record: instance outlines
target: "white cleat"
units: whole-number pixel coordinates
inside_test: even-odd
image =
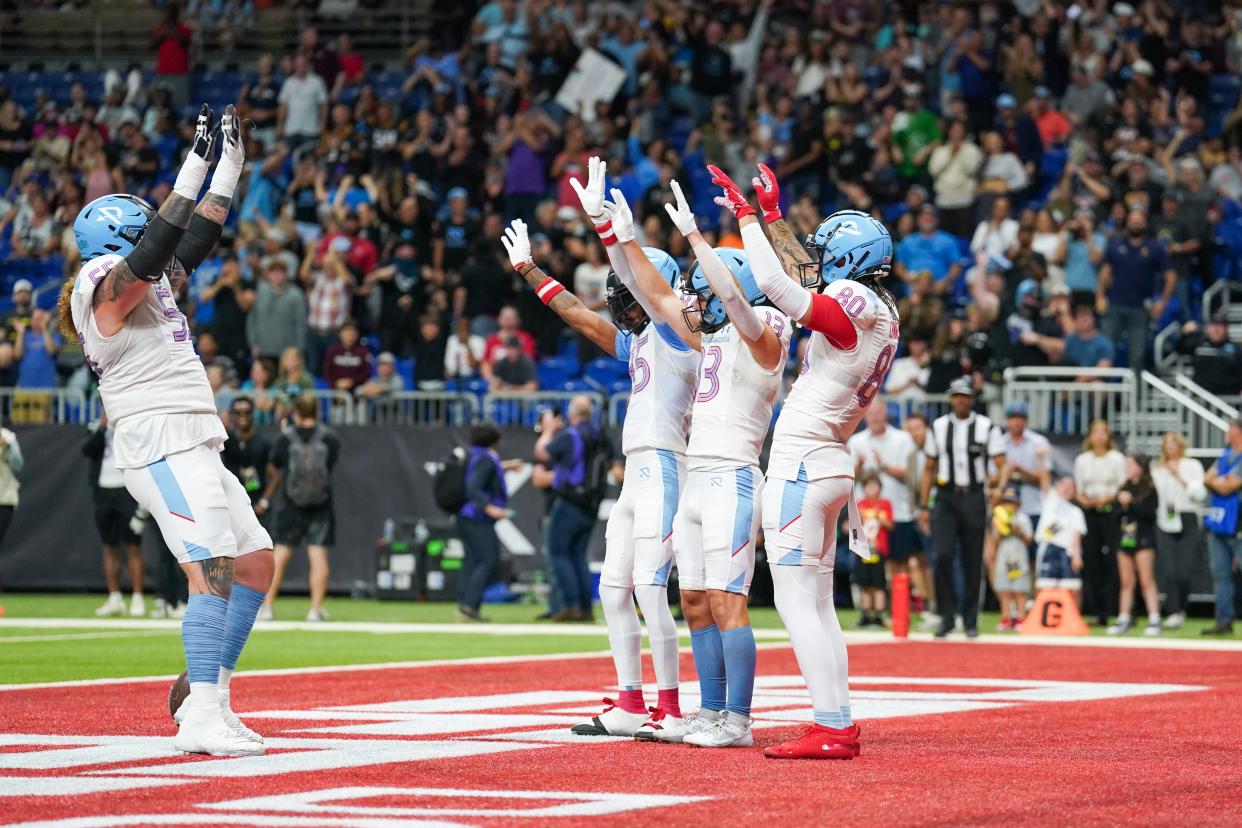
[[[264,738],[259,734],[246,726],[232,710],[230,705],[229,694],[218,691],[219,704],[222,717],[225,723],[233,733],[240,737],[260,744],[264,744]],[[188,696],[173,715],[174,720],[179,726],[185,717],[190,706]]]
[[[711,726],[721,717],[716,711],[702,709],[679,718],[665,716],[657,722],[654,717],[635,734],[635,739],[674,743],[681,743],[687,735],[704,730]]]
[[[604,711],[589,722],[575,725],[571,729],[573,734],[587,736],[634,736],[637,732],[648,720],[647,712],[632,713],[622,710],[610,698],[603,701],[609,705]]]
[[[125,607],[123,599],[118,595],[110,595],[104,604],[95,610],[96,617],[111,617],[120,616],[125,614]]]
[[[220,707],[216,704],[192,706],[183,704],[182,709],[186,708],[179,724],[179,730],[173,742],[175,748],[182,753],[198,753],[216,756],[262,756],[265,751],[264,745],[239,735],[226,723]]]
[[[1186,617],[1185,612],[1175,612],[1165,618],[1162,625],[1163,629],[1170,630],[1180,629],[1184,624]]]
[[[133,594],[131,600],[129,611],[129,616],[139,618],[144,617],[146,613],[145,606],[145,601],[143,595],[139,594]]]
[[[262,605],[255,621],[272,621],[275,616],[271,607],[267,605]]]
[[[732,713],[726,712],[716,722],[701,731],[686,735],[682,742],[700,747],[720,748],[739,747],[752,747],[751,718]]]
[[[306,621],[314,623],[330,621],[330,617],[326,610],[320,609],[316,610],[311,608],[306,617]]]

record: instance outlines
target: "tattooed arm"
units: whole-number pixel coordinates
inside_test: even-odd
[[[793,230],[784,218],[780,218],[767,225],[770,242],[780,260],[786,274],[792,279],[801,283],[798,275],[805,266],[814,266],[805,247],[799,243]]]
[[[615,356],[617,329],[598,314],[588,308],[574,294],[567,290],[562,290],[548,302],[548,306],[560,316],[562,320],[574,330],[590,340],[611,356]],[[551,278],[532,262],[518,269],[519,274],[536,290]]]

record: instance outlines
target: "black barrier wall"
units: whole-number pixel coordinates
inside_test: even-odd
[[[87,462],[80,450],[86,428],[79,426],[42,426],[15,428],[25,459],[20,503],[0,553],[0,585],[9,590],[104,591],[101,543],[95,528]],[[337,517],[337,544],[331,552],[331,590],[348,591],[355,581],[372,582],[376,544],[386,519],[420,516],[436,521],[447,520],[432,500],[430,465],[445,459],[455,445],[466,445],[467,430],[445,427],[398,428],[362,426],[335,429],[341,441],[341,458],[334,475],[334,506]],[[513,570],[520,572],[543,565],[539,535],[545,496],[530,483],[528,472],[511,477],[514,532],[501,533],[510,553],[505,556]],[[503,430],[501,455],[530,460],[536,435],[528,429]],[[285,580],[289,592],[306,590],[306,555],[297,553]],[[150,593],[159,552],[144,542]],[[602,559],[603,532],[602,524],[593,537],[592,559]]]

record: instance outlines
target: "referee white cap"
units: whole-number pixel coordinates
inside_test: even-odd
[[[973,397],[975,392],[971,378],[963,376],[952,381],[949,386],[948,393],[951,396],[964,395]]]

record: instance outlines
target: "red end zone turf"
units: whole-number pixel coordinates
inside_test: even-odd
[[[810,709],[790,650],[761,650],[755,749],[721,751],[570,736],[568,725],[596,706],[616,679],[609,660],[601,657],[252,676],[235,679],[234,706],[268,739],[268,756],[246,759],[185,758],[172,753],[165,681],[0,692],[0,817],[2,821],[87,826],[170,824],[400,826],[413,824],[524,825],[778,824],[783,825],[1239,824],[1242,820],[1242,653],[1195,651],[907,643],[851,646],[852,704],[863,729],[863,756],[851,762],[775,762],[762,759],[760,747],[793,736]],[[683,691],[693,707],[693,684]],[[683,674],[694,675],[687,655]]]

